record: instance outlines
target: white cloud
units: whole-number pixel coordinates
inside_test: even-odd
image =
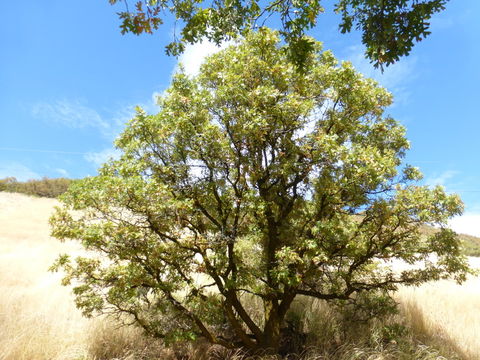
[[[442,172],[442,173],[425,179],[425,184],[431,186],[441,185],[442,186],[446,186],[447,182],[455,177],[458,173],[458,171],[449,170]]]
[[[233,40],[223,42],[219,47],[214,43],[204,39],[203,41],[193,44],[187,44],[184,52],[180,55],[177,63],[172,72],[172,76],[179,71],[182,66],[184,73],[190,76],[196,76],[199,74],[201,65],[202,65],[207,57],[216,53],[235,43]],[[150,101],[139,105],[148,113],[153,114],[159,112],[158,98],[166,95],[166,89],[162,91],[155,91],[152,93]]]
[[[386,88],[394,94],[396,103],[408,101],[409,93],[407,89],[407,84],[415,78],[415,70],[417,61],[415,56],[411,56],[403,58],[399,61],[387,67],[385,67],[383,72],[379,69],[375,69],[374,67],[365,56],[363,47],[358,45],[350,47],[347,55],[347,59],[352,62],[355,68],[366,77],[375,79],[382,86]]]
[[[98,167],[99,167],[109,160],[112,159],[118,159],[122,153],[117,149],[112,148],[108,148],[98,152],[92,152],[88,153],[84,156],[85,160],[86,160],[91,163]]]
[[[199,74],[200,68],[206,57],[222,50],[233,44],[233,41],[227,41],[218,46],[215,44],[206,40],[201,41],[201,42],[193,44],[188,44],[185,49],[184,53],[179,57],[179,63],[183,65],[186,74],[191,76],[195,76]],[[178,65],[174,68],[174,72],[178,71],[179,67]]]
[[[62,176],[63,177],[67,177],[68,179],[69,175],[69,174],[67,170],[61,168],[57,168],[54,170]]]
[[[134,117],[135,113],[135,107],[138,105],[129,105],[125,106],[119,106],[117,110],[111,114],[111,122],[109,137],[111,139],[115,139],[123,130],[128,122]]]
[[[26,181],[32,179],[37,179],[41,177],[41,176],[22,164],[14,162],[0,165],[0,179],[8,177],[14,177],[20,181]]]
[[[465,213],[464,215],[456,217],[449,221],[449,224],[452,229],[458,233],[476,236],[480,237],[480,213]]]
[[[33,115],[49,122],[61,124],[76,129],[90,127],[98,128],[102,130],[107,130],[110,128],[110,124],[101,117],[97,111],[85,105],[80,100],[59,100],[52,103],[43,102],[39,102],[34,105],[32,111]]]
[[[134,115],[134,109],[136,105],[123,105],[115,106],[116,110],[106,109],[101,109],[102,116],[99,111],[87,106],[83,100],[58,100],[51,103],[45,102],[39,102],[33,105],[32,110],[32,115],[47,122],[57,124],[75,129],[86,129],[84,128],[94,129],[105,138],[111,141],[119,134],[126,124]],[[142,105],[149,111],[155,110],[153,100]]]

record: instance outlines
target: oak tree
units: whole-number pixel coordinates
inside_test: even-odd
[[[324,12],[321,0],[296,1],[286,0],[275,0],[263,2],[257,0],[245,1],[217,0],[210,3],[193,0],[131,0],[108,0],[112,5],[120,2],[125,5],[125,9],[119,13],[122,33],[131,32],[135,34],[150,33],[159,28],[169,13],[183,25],[179,34],[167,47],[167,53],[177,55],[183,51],[186,43],[195,43],[205,38],[218,44],[224,40],[240,35],[264,25],[271,19],[280,23],[280,33],[290,46],[289,51],[292,59],[301,66],[307,53],[313,49],[314,43],[302,35],[316,25],[319,15]],[[341,15],[339,30],[344,34],[355,28],[361,31],[363,43],[366,47],[366,55],[376,67],[391,64],[410,52],[415,43],[429,35],[430,18],[435,14],[445,9],[446,0],[337,0],[334,6],[335,12]]]
[[[116,142],[123,155],[103,165],[98,175],[75,183],[62,198],[63,204],[52,218],[53,235],[60,239],[78,239],[92,255],[71,259],[66,255],[59,258],[54,268],[66,270],[65,284],[73,283],[77,305],[88,315],[99,313],[122,314],[151,334],[168,342],[200,338],[226,347],[279,352],[285,317],[296,297],[305,296],[336,303],[356,305],[357,312],[370,317],[392,306],[391,293],[400,285],[417,285],[430,280],[453,277],[461,282],[469,271],[456,234],[447,228],[447,219],[462,212],[462,203],[456,195],[447,195],[441,187],[430,188],[415,184],[422,177],[417,169],[401,163],[409,146],[403,126],[384,113],[393,100],[390,94],[373,80],[362,77],[348,62],[339,64],[330,52],[322,52],[318,42],[304,64],[309,71],[298,71],[281,46],[278,34],[265,29],[248,35],[244,41],[208,58],[197,78],[178,73],[160,101],[160,113],[150,116],[140,109]],[[421,225],[435,225],[439,230],[429,236],[421,236]],[[246,306],[253,299],[262,304],[259,310]],[[394,260],[409,265],[401,268],[393,267]]]

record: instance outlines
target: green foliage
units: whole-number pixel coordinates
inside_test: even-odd
[[[462,253],[467,256],[473,256],[477,257],[480,256],[480,238],[474,236],[463,234],[458,234],[458,238],[460,239],[462,247]],[[422,235],[427,236],[431,236],[439,230],[431,227],[425,226],[421,228]]]
[[[445,5],[448,0],[426,0],[422,1],[408,0],[340,0],[337,5],[337,10],[342,16],[340,27],[342,33],[350,32],[353,26],[362,31],[362,41],[366,48],[366,56],[373,61],[375,65],[390,64],[397,61],[401,56],[408,55],[415,43],[420,41],[429,35],[429,20],[432,15],[445,9]]]
[[[304,39],[305,32],[315,26],[319,15],[325,11],[320,0],[297,1],[277,0],[269,2],[220,0],[210,3],[206,3],[199,0],[182,0],[178,1],[158,0],[136,0],[134,8],[130,9],[126,0],[126,10],[119,13],[122,33],[131,32],[135,34],[150,33],[159,28],[166,13],[170,13],[184,24],[179,37],[167,46],[167,53],[177,55],[183,51],[186,43],[194,43],[206,38],[218,44],[223,40],[242,35],[265,24],[272,17],[281,21],[281,34],[290,46],[288,50],[294,62],[302,66],[309,52],[313,52],[313,43]],[[362,41],[366,48],[366,55],[376,67],[391,64],[403,56],[408,55],[415,43],[429,35],[429,20],[432,15],[445,9],[446,0],[336,0],[335,11],[341,14],[341,22],[338,27],[342,33],[350,32],[354,27],[362,32]],[[120,0],[108,0],[113,5]]]
[[[55,198],[66,192],[73,180],[65,178],[49,178],[45,177],[39,180],[29,180],[25,182],[20,182],[14,177],[7,177],[9,178],[0,179],[0,191],[23,193],[29,195],[44,197]]]
[[[149,116],[140,109],[115,144],[124,154],[104,165],[98,175],[75,183],[61,198],[64,204],[51,219],[53,237],[79,240],[94,256],[59,260],[55,267],[66,270],[65,283],[73,283],[78,306],[88,315],[105,312],[126,315],[152,335],[170,342],[201,338],[228,348],[244,347],[252,351],[268,349],[275,354],[280,348],[284,319],[294,299],[299,295],[325,300],[351,310],[349,316],[364,320],[395,308],[390,295],[400,284],[417,285],[430,280],[452,277],[462,282],[469,271],[456,234],[446,228],[448,219],[462,212],[462,203],[456,195],[447,195],[441,187],[431,188],[414,184],[421,177],[418,170],[400,163],[409,146],[404,128],[383,112],[392,101],[390,93],[356,72],[349,63],[338,64],[331,52],[321,52],[320,43],[312,42],[316,51],[306,58],[305,71],[300,71],[289,58],[276,33],[265,29],[248,35],[244,41],[209,58],[195,79],[179,73],[160,102],[161,111]],[[262,319],[245,305],[246,296],[256,298],[263,304]],[[436,225],[440,230],[430,236],[421,236],[422,225]],[[391,260],[400,260],[412,265],[403,271],[393,268]]]

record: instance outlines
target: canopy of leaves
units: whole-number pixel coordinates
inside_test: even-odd
[[[441,189],[414,185],[420,177],[418,170],[408,166],[398,169],[408,146],[404,128],[383,112],[392,101],[390,93],[355,71],[349,63],[338,64],[331,52],[321,52],[319,43],[305,61],[306,71],[298,71],[281,46],[278,34],[265,29],[248,35],[244,41],[209,58],[195,79],[179,73],[161,101],[158,115],[146,115],[141,109],[115,144],[124,153],[120,159],[105,164],[98,175],[77,183],[62,197],[64,204],[51,219],[54,236],[60,239],[79,239],[85,247],[98,255],[71,260],[66,256],[59,258],[55,267],[67,270],[66,283],[74,281],[77,304],[87,314],[102,312],[125,313],[152,335],[171,341],[201,337],[224,346],[279,351],[283,320],[296,296],[303,295],[341,304],[354,304],[356,315],[365,319],[391,308],[390,294],[399,284],[416,285],[429,280],[453,276],[461,282],[469,271],[455,233],[445,227],[449,218],[462,212],[462,203],[456,195],[448,195]],[[420,236],[422,224],[434,225],[440,230],[428,236]],[[256,297],[264,307],[251,312],[244,301]],[[410,265],[399,271],[392,266],[394,259]]]
[[[232,38],[264,25],[271,18],[279,20],[281,24],[280,32],[290,46],[290,53],[293,60],[302,65],[307,53],[313,50],[314,44],[303,36],[305,32],[315,26],[319,15],[324,11],[320,0],[297,1],[285,0],[260,1],[256,0],[246,1],[218,0],[206,3],[200,0],[139,0],[129,8],[128,1],[108,0],[112,4],[123,2],[127,8],[119,13],[122,33],[131,32],[135,34],[151,33],[161,25],[166,14],[170,13],[183,24],[180,34],[167,48],[167,53],[176,55],[182,52],[186,43],[195,43],[205,38],[218,44],[223,40]],[[401,56],[408,55],[414,44],[429,35],[429,20],[433,14],[444,10],[447,0],[337,0],[334,10],[342,16],[339,28],[342,33],[350,32],[353,27],[362,32],[362,41],[366,48],[366,55],[376,67],[390,64],[398,60]]]

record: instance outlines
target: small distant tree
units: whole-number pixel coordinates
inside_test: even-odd
[[[244,1],[240,0],[234,1],[218,0],[211,2],[188,0],[108,0],[112,5],[120,2],[125,5],[125,9],[119,13],[122,33],[131,32],[135,34],[151,33],[160,27],[168,12],[183,24],[178,36],[174,34],[174,41],[167,46],[167,53],[177,55],[183,51],[186,44],[198,42],[205,38],[216,43],[244,34],[263,25],[273,18],[278,22],[281,34],[288,44],[291,59],[302,66],[303,60],[314,47],[314,42],[302,35],[316,25],[319,15],[325,11],[320,0],[296,1],[285,0],[261,1],[256,0]],[[362,42],[366,48],[366,55],[376,67],[394,63],[402,56],[408,55],[415,44],[429,35],[430,18],[436,13],[443,11],[448,0],[337,0],[334,4],[335,12],[341,15],[339,30],[343,33],[350,32],[354,27],[362,33]]]
[[[7,178],[0,179],[0,191],[4,191],[11,192],[15,191],[17,189],[18,183],[17,179],[14,177],[5,177]]]
[[[7,191],[7,184],[8,178],[3,178],[5,179],[0,179],[0,191]]]
[[[462,203],[456,195],[448,195],[441,189],[415,185],[420,176],[418,169],[400,164],[408,146],[404,128],[383,113],[392,100],[390,93],[355,71],[347,61],[339,65],[330,52],[321,52],[318,42],[306,63],[307,71],[298,71],[279,44],[278,33],[264,30],[249,34],[243,42],[208,58],[197,78],[178,73],[160,103],[160,113],[148,116],[140,109],[116,143],[124,155],[103,165],[98,175],[75,183],[62,198],[64,204],[51,219],[53,235],[61,240],[78,238],[93,255],[70,260],[66,255],[59,258],[53,268],[66,270],[65,285],[73,282],[77,305],[87,314],[108,313],[126,316],[148,333],[168,342],[200,338],[230,348],[279,352],[285,317],[296,296],[307,296],[338,304],[353,304],[356,314],[373,317],[394,307],[390,294],[400,285],[418,285],[426,281],[454,277],[461,282],[469,271],[456,234],[447,228],[447,219],[462,212]],[[426,223],[440,229],[429,237],[421,237],[420,227]],[[401,260],[411,266],[396,271],[391,260]],[[263,306],[254,312],[246,304],[254,298]]]

